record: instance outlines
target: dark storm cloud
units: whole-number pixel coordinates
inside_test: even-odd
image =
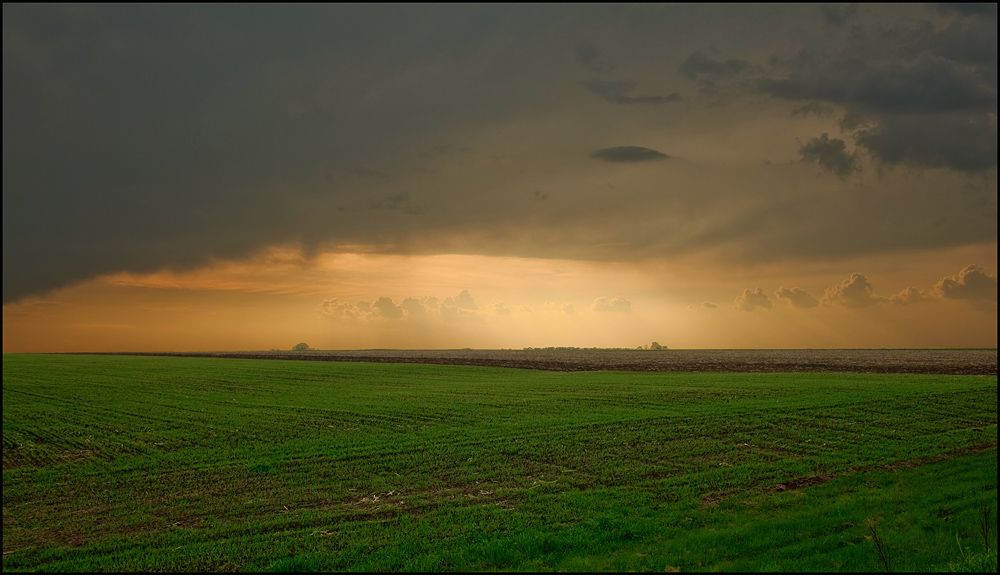
[[[783,257],[811,260],[839,259],[867,254],[961,246],[994,242],[997,236],[997,208],[995,188],[987,184],[943,191],[929,185],[919,189],[911,184],[875,189],[867,182],[863,185],[841,185],[833,194],[815,194],[806,186],[788,188],[789,194],[717,219],[695,239],[696,244],[725,246],[743,261],[758,261]]]
[[[921,113],[954,112],[988,109],[996,104],[996,87],[989,85],[981,74],[965,67],[963,62],[951,61],[927,55],[915,60],[875,63],[853,58],[846,58],[832,62],[817,71],[803,71],[784,79],[763,79],[761,85],[764,90],[777,96],[790,99],[816,99],[850,106],[857,109],[859,113]]]
[[[614,163],[623,162],[640,162],[657,161],[670,158],[670,156],[648,148],[636,146],[621,146],[598,150],[591,154],[591,157]]]
[[[834,109],[830,106],[817,102],[810,102],[810,103],[797,108],[793,109],[791,113],[794,116],[802,116],[807,117],[810,113],[820,117],[831,115],[834,113]]]
[[[834,26],[843,26],[858,19],[858,4],[825,4],[818,7],[823,16],[827,24]]]
[[[578,46],[576,53],[577,60],[585,67],[592,72],[599,73],[611,72],[615,69],[615,65],[607,60],[600,58],[598,49],[594,44],[588,43],[583,43]]]
[[[679,101],[682,99],[679,93],[674,92],[666,96],[639,95],[635,96],[629,94],[635,89],[637,82],[633,81],[614,81],[592,80],[583,83],[587,89],[607,101],[618,104],[660,104]]]
[[[558,85],[572,86],[536,56],[558,41],[547,32],[559,14],[554,7],[337,6],[109,5],[3,5],[4,172],[3,177],[3,302],[104,273],[191,267],[218,258],[241,257],[274,243],[322,244],[403,241],[412,228],[385,229],[373,218],[356,215],[372,205],[389,210],[416,211],[405,199],[380,189],[376,178],[358,179],[359,170],[391,175],[391,165],[440,130],[491,121],[559,105]]]
[[[412,215],[416,215],[420,214],[420,210],[413,206],[409,192],[404,191],[394,195],[383,198],[372,204],[371,208],[378,210],[399,211],[406,214]]]
[[[722,61],[713,59],[700,52],[694,52],[680,65],[679,72],[684,76],[705,86],[713,85],[718,79],[736,76],[752,67],[748,61],[739,59],[730,59]]]
[[[956,170],[971,172],[993,168],[997,163],[997,135],[995,123],[970,121],[967,115],[959,114],[917,118],[910,116],[886,116],[870,128],[858,130],[854,135],[857,144],[867,149],[874,158],[885,164],[892,165],[908,163],[927,168],[949,167]]]
[[[759,80],[760,90],[787,100],[839,105],[847,111],[841,126],[852,133],[856,142],[882,165],[906,164],[921,168],[945,167],[969,173],[996,167],[997,55],[997,29],[994,17],[974,15],[956,19],[946,26],[936,27],[929,22],[914,21],[868,30],[836,53],[807,52],[783,64],[789,69],[783,76],[767,75]]]
[[[856,153],[847,154],[845,141],[838,139],[830,139],[825,132],[819,137],[812,140],[800,149],[803,161],[817,163],[841,178],[845,178],[860,169]]]
[[[952,12],[964,15],[984,16],[996,19],[997,15],[997,3],[955,3],[943,3],[935,4],[938,10],[945,13]]]
[[[865,7],[848,27],[829,26],[815,6],[789,5],[474,5],[7,5],[3,7],[4,53],[3,302],[108,273],[187,269],[213,261],[245,257],[273,245],[300,247],[306,255],[334,249],[387,253],[455,253],[632,261],[709,251],[742,263],[785,258],[819,259],[996,241],[995,171],[996,159],[996,17],[915,6]],[[746,162],[758,150],[778,149],[797,136],[805,143],[803,157],[845,175],[853,155],[889,166],[941,167],[941,188],[916,180],[905,190],[879,182],[816,182],[803,166]],[[695,162],[670,161],[671,175],[629,169],[629,182],[604,183],[607,166],[580,155],[581,148],[603,162],[651,162],[669,158],[662,151],[635,146],[597,149],[617,142],[660,142]],[[845,131],[817,146],[820,132],[791,134],[792,111],[802,125],[818,125],[836,113]],[[687,81],[699,87],[676,106],[672,86]],[[331,311],[370,314],[373,308],[332,302]],[[783,109],[773,131],[767,128],[776,103]]]

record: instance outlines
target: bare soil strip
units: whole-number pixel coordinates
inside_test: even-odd
[[[923,350],[907,349],[823,350],[668,350],[660,351],[638,350],[539,349],[535,350],[367,350],[347,351],[199,352],[125,353],[119,355],[137,355],[263,359],[464,365],[562,371],[715,372],[770,373],[810,372],[905,373],[963,375],[997,375],[997,350]]]

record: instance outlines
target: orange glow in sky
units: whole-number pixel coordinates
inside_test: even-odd
[[[850,280],[850,274],[817,269],[807,278],[782,277],[778,268],[753,271],[766,299],[754,309],[739,300],[747,281],[708,272],[696,276],[691,262],[611,263],[461,255],[417,256],[327,253],[305,258],[296,249],[272,249],[248,260],[220,262],[185,272],[121,273],[104,276],[36,298],[4,306],[4,352],[41,351],[188,351],[286,349],[301,341],[320,349],[406,348],[634,347],[655,341],[673,348],[906,347],[988,347],[996,344],[996,304],[987,300],[947,298],[933,292],[940,277],[912,278],[898,272],[890,276],[867,278],[874,286],[868,301],[858,305],[828,297],[830,289]],[[794,285],[817,300],[812,307],[798,307],[776,295],[779,287]],[[995,245],[938,254],[938,267],[945,269],[954,258],[988,257]],[[899,295],[912,283],[926,298],[905,304]]]

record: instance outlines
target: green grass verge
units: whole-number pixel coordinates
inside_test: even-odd
[[[560,373],[473,367],[108,356],[4,356],[3,365],[3,570],[705,570],[884,570],[973,570],[996,563],[996,377],[838,374],[666,374],[591,372]]]

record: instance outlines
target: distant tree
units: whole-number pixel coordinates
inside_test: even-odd
[[[661,350],[666,349],[666,347],[661,345],[654,341],[650,344],[649,349],[652,350]]]
[[[297,343],[292,349],[292,351],[306,351],[311,349],[309,345],[305,343]]]

